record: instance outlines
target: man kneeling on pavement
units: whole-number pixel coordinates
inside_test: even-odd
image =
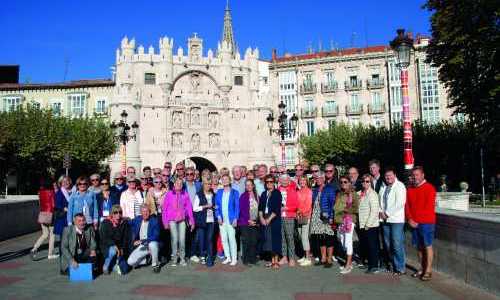
[[[91,263],[95,264],[96,256],[96,248],[97,246],[95,238],[95,233],[93,227],[87,225],[85,217],[82,213],[77,213],[73,219],[73,224],[65,228],[62,235],[61,246],[61,251],[62,255],[61,260],[61,274],[67,275],[69,266],[73,268],[78,268],[78,264],[83,263]]]

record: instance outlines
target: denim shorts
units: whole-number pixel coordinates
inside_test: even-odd
[[[432,246],[435,230],[435,224],[418,224],[417,228],[412,229],[412,243],[414,246],[419,248]]]

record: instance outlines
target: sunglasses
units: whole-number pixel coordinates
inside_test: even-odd
[[[91,179],[92,182],[96,182],[100,180],[97,179]]]
[[[109,183],[107,182],[101,182],[101,185],[109,185]]]
[[[162,183],[161,181],[154,181],[155,184]]]
[[[160,175],[162,173],[156,172],[152,173],[155,175]]]
[[[325,170],[325,173],[333,173],[333,170]]]
[[[124,213],[121,211],[116,211],[112,213],[114,214],[118,214],[122,215]]]
[[[270,180],[265,182],[268,183],[273,183],[274,185],[274,181]]]
[[[370,183],[372,182],[368,180],[364,180],[366,181],[363,181],[363,183]]]
[[[341,184],[346,184],[350,182],[343,180],[345,181],[340,181]]]
[[[165,166],[164,167],[164,168],[169,169],[173,168],[171,167],[173,166],[167,165]]]
[[[186,173],[187,176],[191,176],[195,174],[193,173]]]
[[[315,173],[319,172],[319,170],[312,170],[313,173]]]
[[[294,169],[297,171],[303,171],[303,169]]]
[[[120,177],[116,178],[114,179],[116,180],[124,180],[124,178]]]
[[[178,168],[175,170],[179,171],[183,171],[185,169],[183,168]]]

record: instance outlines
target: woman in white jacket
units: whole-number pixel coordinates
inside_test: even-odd
[[[367,273],[374,274],[379,272],[378,268],[379,252],[379,211],[380,213],[379,196],[371,187],[372,178],[370,174],[366,174],[361,177],[362,190],[357,193],[360,195],[358,222],[360,246],[360,250],[365,252],[368,259],[368,268]]]

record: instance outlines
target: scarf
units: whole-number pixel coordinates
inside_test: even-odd
[[[352,228],[353,219],[351,214],[344,213],[343,217],[343,221],[341,226],[340,227],[341,232],[346,233],[347,233],[351,232]],[[349,192],[346,200],[346,204],[344,209],[350,209],[352,206],[352,192]]]
[[[61,187],[61,190],[67,202],[68,202],[70,195],[71,192],[66,189],[63,187]]]

